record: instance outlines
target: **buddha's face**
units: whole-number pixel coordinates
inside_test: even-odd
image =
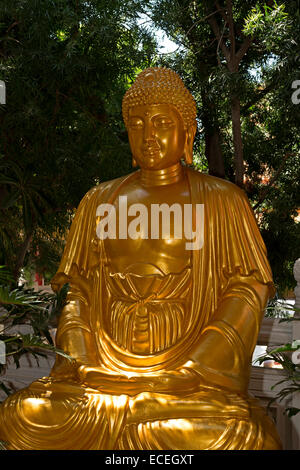
[[[141,105],[135,106],[129,109],[128,135],[132,153],[137,163],[141,168],[148,169],[163,169],[173,165],[179,161],[183,155],[186,141],[186,133],[181,115],[174,106],[166,104],[158,104],[154,105]]]

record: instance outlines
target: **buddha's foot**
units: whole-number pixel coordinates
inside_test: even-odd
[[[0,407],[0,440],[7,441],[7,449],[77,449],[100,449],[153,450],[160,449],[189,450],[220,449],[241,450],[280,449],[280,443],[273,423],[253,399],[215,389],[202,388],[196,393],[184,396],[180,396],[149,393],[141,393],[135,396],[104,394],[92,389],[87,389],[79,385],[55,381],[48,379],[43,379],[9,397]]]

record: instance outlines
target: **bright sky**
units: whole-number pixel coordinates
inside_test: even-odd
[[[175,51],[178,47],[179,46],[169,39],[167,37],[163,31],[161,30],[156,30],[155,34],[157,39],[160,46],[160,52],[163,53],[170,53]]]
[[[142,24],[146,24],[148,28],[152,30],[156,37],[159,45],[160,47],[160,52],[163,53],[170,53],[175,51],[178,47],[174,42],[167,38],[166,34],[160,29],[156,28],[153,24],[149,17],[141,14],[140,16],[140,20],[137,21]]]

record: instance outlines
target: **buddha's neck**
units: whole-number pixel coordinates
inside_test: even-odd
[[[158,170],[141,169],[141,182],[143,186],[156,186],[172,184],[177,182],[183,179],[184,173],[183,168],[180,162],[177,163],[167,168]]]

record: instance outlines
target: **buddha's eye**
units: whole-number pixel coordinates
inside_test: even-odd
[[[173,120],[166,116],[160,116],[155,118],[154,123],[155,128],[158,128],[167,129],[173,126],[174,124]]]
[[[144,124],[142,120],[138,118],[131,118],[129,122],[129,127],[132,129],[142,129]]]

